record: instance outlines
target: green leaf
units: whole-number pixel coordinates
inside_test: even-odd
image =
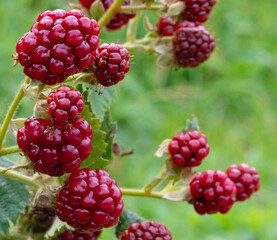
[[[190,130],[195,130],[199,131],[200,129],[199,122],[198,124],[198,120],[194,115],[192,119],[193,120],[187,119],[186,124],[186,126],[187,127],[183,128],[182,132],[184,132],[184,133]]]
[[[121,234],[126,230],[134,223],[140,223],[146,220],[144,220],[144,219],[132,212],[125,209],[124,209],[122,214],[119,218],[118,224],[116,225],[115,234],[117,238],[120,238]]]
[[[109,160],[112,160],[113,150],[113,140],[114,138],[113,133],[116,131],[117,127],[117,122],[113,121],[112,122],[110,111],[107,111],[105,115],[104,119],[102,123],[101,130],[105,131],[106,132],[106,136],[105,141],[108,145],[106,149],[106,153],[102,156],[105,158]]]
[[[62,232],[63,231],[67,229],[72,230],[74,230],[74,228],[70,227],[67,223],[63,222],[57,217],[56,217],[54,222],[49,230],[46,232],[44,237],[48,239],[50,239],[55,236]]]
[[[104,120],[105,114],[109,109],[112,102],[114,102],[116,98],[115,93],[115,87],[105,87],[102,91],[101,89],[101,94],[96,88],[96,86],[91,86],[86,84],[85,86],[89,89],[88,91],[89,93],[87,99],[87,100],[89,103],[95,117],[100,119],[101,123]]]
[[[26,188],[24,184],[16,180],[10,179],[0,176],[0,237],[8,234],[10,225],[9,222],[10,221],[15,224],[18,217],[20,213],[24,213],[25,209],[25,206],[29,204],[29,193]],[[0,166],[5,167],[9,167],[15,164],[6,158],[2,157],[0,159]]]
[[[100,130],[101,126],[99,119],[93,117],[93,115],[90,111],[88,106],[85,106],[85,108],[81,115],[81,117],[89,122],[93,129],[93,136],[92,141],[93,149],[91,153],[88,158],[83,161],[81,167],[82,168],[102,169],[108,165],[110,161],[107,160],[102,157],[108,145],[104,140],[105,140],[106,135],[104,131]]]

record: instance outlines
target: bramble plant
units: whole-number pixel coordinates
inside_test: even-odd
[[[79,4],[68,2],[69,11],[59,9],[52,11],[48,10],[40,14],[30,30],[19,39],[13,59],[22,66],[26,77],[8,111],[0,130],[0,176],[1,189],[0,200],[5,210],[0,220],[0,238],[5,239],[29,239],[96,240],[106,228],[116,226],[115,236],[121,240],[172,240],[172,234],[162,223],[144,219],[136,214],[124,209],[123,196],[145,197],[175,201],[184,201],[194,206],[195,211],[199,214],[227,213],[235,202],[246,200],[260,188],[260,178],[257,170],[246,164],[232,165],[224,172],[217,170],[207,170],[201,173],[194,170],[208,156],[210,149],[207,136],[200,129],[196,116],[188,120],[183,130],[172,134],[171,138],[163,140],[155,155],[159,158],[166,158],[164,165],[157,176],[153,177],[142,189],[131,189],[118,186],[116,180],[110,177],[107,171],[118,146],[113,140],[113,133],[116,129],[116,125],[111,119],[109,108],[114,96],[115,85],[122,81],[131,68],[132,58],[129,52],[141,52],[157,55],[157,64],[165,67],[182,68],[196,67],[208,60],[215,48],[215,39],[202,24],[207,21],[217,0],[186,0],[176,1],[162,0],[158,1],[148,0],[143,1],[113,0],[79,0]],[[127,43],[99,43],[99,33],[105,29],[115,31],[127,26]],[[12,119],[21,100],[26,96],[36,101],[33,115],[25,119]],[[145,16],[146,35],[141,39],[137,39],[137,25],[144,11],[152,11],[159,14],[159,20],[152,24]],[[9,126],[12,121],[18,146],[2,147]],[[9,154],[20,152],[20,157],[16,164],[3,157]]]

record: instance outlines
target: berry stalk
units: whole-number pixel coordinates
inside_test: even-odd
[[[17,171],[11,170],[7,170],[6,168],[2,167],[0,167],[0,175],[4,175],[6,177],[20,181],[36,188],[36,189],[43,188],[45,187],[41,184],[35,181],[31,178],[22,174]]]
[[[139,189],[124,188],[120,188],[120,189],[122,193],[122,195],[130,196],[145,197],[161,199],[163,199],[163,193],[159,192],[153,192],[149,193],[149,194],[144,191],[145,190]]]
[[[11,146],[13,147],[9,147],[0,149],[0,156],[2,156],[14,153],[21,152],[21,148],[20,150],[18,146]]]
[[[25,95],[24,90],[23,91],[24,84],[28,84],[30,82],[30,78],[28,77],[26,77],[24,83],[22,84],[20,89],[18,93],[15,97],[12,103],[4,120],[0,131],[0,148],[2,148],[3,143],[8,127],[11,120],[20,102]]]
[[[112,17],[118,12],[118,10],[122,4],[123,4],[124,0],[115,0],[109,9],[105,13],[98,22],[98,25],[100,29],[107,24]]]
[[[132,13],[140,11],[162,11],[166,9],[167,8],[163,5],[156,5],[148,6],[145,4],[140,4],[142,5],[131,6],[133,5],[127,6],[123,6],[120,8],[120,12],[123,13]]]

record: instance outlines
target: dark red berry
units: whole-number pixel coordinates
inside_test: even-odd
[[[192,198],[191,202],[192,202],[197,213],[201,215],[206,214],[211,214],[219,212],[223,214],[227,213],[229,211],[236,200],[236,188],[235,183],[223,172],[218,170],[214,171],[212,170],[208,170],[201,173],[197,173],[194,177],[190,183],[190,190]]]
[[[229,166],[226,172],[229,178],[235,183],[237,190],[237,201],[243,201],[247,199],[255,192],[259,190],[260,186],[260,177],[258,171],[254,168],[245,163],[238,165],[233,165]]]
[[[44,119],[38,119],[31,117],[25,121],[25,127],[19,129],[17,136],[18,147],[22,149],[24,153],[34,164],[34,168],[39,172],[47,174],[51,176],[58,176],[75,171],[80,167],[82,161],[88,157],[92,150],[92,146],[91,141],[93,133],[92,132],[92,128],[86,120],[80,119],[71,124],[69,124],[62,126],[57,126],[53,119],[48,120]]]
[[[108,87],[116,84],[124,79],[126,73],[128,73],[130,68],[130,64],[129,59],[130,59],[130,55],[127,49],[123,48],[121,45],[112,43],[110,44],[105,43],[100,45],[97,51],[97,55],[95,65],[95,70],[97,77],[97,81],[102,85]]]
[[[55,118],[58,122],[67,122],[65,121],[73,122],[79,119],[80,117],[80,113],[83,111],[84,107],[84,103],[82,94],[77,90],[72,90],[67,86],[62,86],[58,88],[56,92],[52,92],[48,95],[47,102],[49,106],[48,109],[49,114]]]
[[[157,222],[151,221],[144,221],[144,222],[132,224],[127,230],[123,232],[120,239],[123,240],[172,240],[172,237],[170,231],[162,224]]]
[[[121,214],[123,210],[123,205],[122,194],[115,180],[111,178],[107,172],[99,169],[95,170],[86,168],[75,171],[71,174],[68,179],[62,187],[59,193],[56,204],[56,212],[58,217],[63,221],[67,222],[67,224],[77,229],[88,231],[98,231],[104,228],[108,228],[113,226],[118,222],[118,218]]]
[[[212,9],[216,3],[216,0],[185,0],[186,7],[185,12],[185,19],[189,21],[193,21],[202,22],[200,23],[207,21],[209,17],[209,15]]]
[[[186,28],[192,28],[196,27],[200,25],[198,22],[194,22],[184,21],[178,24],[175,24],[170,16],[166,15],[162,18],[159,18],[157,25],[159,30],[159,33],[163,36],[172,36],[176,30],[183,27]]]
[[[194,167],[199,166],[204,158],[209,154],[210,148],[207,142],[207,139],[205,135],[195,130],[191,130],[185,133],[180,132],[175,135],[170,143],[169,142],[168,150],[171,155],[173,163],[180,167]]]
[[[135,15],[136,14],[118,13],[114,15],[107,24],[106,27],[110,30],[117,30],[128,23],[130,19],[134,17]],[[79,0],[79,1],[86,9],[90,9],[91,5],[96,1],[94,0]],[[101,0],[105,10],[109,9],[112,4],[113,4],[114,0]],[[122,5],[125,6],[130,5],[130,0],[125,0]]]
[[[76,231],[66,230],[60,234],[60,239],[63,240],[97,240],[101,233],[101,231],[91,232],[86,232],[82,233],[82,232],[75,230]]]
[[[187,27],[184,27],[177,29],[174,35],[173,40],[173,47],[175,56],[175,60],[176,64],[180,67],[197,67],[201,63],[202,63],[208,59],[215,48],[215,41],[212,35],[206,30],[204,26],[199,26],[191,28]]]
[[[62,82],[71,75],[85,70],[95,59],[96,50],[100,41],[98,37],[100,31],[98,24],[95,20],[84,17],[84,14],[79,10],[71,10],[67,12],[60,9],[52,11],[46,11],[42,13],[32,27],[30,31],[24,34],[17,43],[16,50],[18,54],[18,60],[24,68],[24,73],[31,78],[43,82],[44,84],[51,85]]]

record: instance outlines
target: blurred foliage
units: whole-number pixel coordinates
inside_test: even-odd
[[[117,101],[112,107],[113,120],[118,120],[118,130],[115,137],[125,152],[133,148],[136,154],[120,159],[115,159],[109,169],[110,173],[122,187],[141,187],[157,173],[163,164],[163,160],[153,157],[156,150],[163,139],[171,137],[185,125],[185,120],[194,114],[198,117],[200,126],[208,138],[211,149],[210,154],[199,169],[218,169],[225,170],[229,164],[245,162],[257,168],[261,175],[262,189],[248,201],[235,204],[232,210],[226,215],[198,216],[188,204],[130,197],[125,197],[125,204],[127,208],[137,213],[145,218],[162,222],[172,231],[174,240],[192,240],[196,239],[209,240],[277,240],[277,207],[276,200],[277,185],[276,140],[277,126],[276,122],[277,116],[276,106],[277,98],[277,57],[276,0],[260,1],[254,0],[219,1],[206,25],[214,33],[217,40],[217,48],[209,61],[197,69],[171,71],[156,68],[155,57],[142,54],[135,54],[130,72],[122,83],[117,94]],[[15,53],[15,45],[22,34],[29,30],[39,13],[47,9],[66,8],[65,0],[13,0],[11,1],[1,1],[0,8],[0,73],[2,77],[0,84],[1,92],[0,96],[1,102],[0,120],[2,121],[5,113],[20,83],[24,77],[21,66],[12,67],[11,53]],[[31,115],[34,102],[25,98],[16,115],[18,117],[27,117]],[[107,41],[120,42],[124,41],[124,30],[114,33],[101,33],[101,38]],[[104,232],[100,239],[107,240],[114,239],[113,228]],[[11,134],[6,142],[7,146],[16,143]],[[156,21],[157,16],[151,15],[151,20]],[[143,36],[143,31],[140,27],[139,36]]]

